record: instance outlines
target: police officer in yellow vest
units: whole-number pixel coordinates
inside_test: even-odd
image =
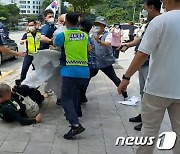
[[[31,64],[33,65],[33,69],[35,69],[33,64],[32,63],[33,59],[33,55],[38,52],[38,50],[40,47],[40,43],[41,33],[37,31],[36,26],[37,26],[36,21],[32,19],[28,21],[27,33],[24,34],[20,43],[22,46],[25,42],[26,43],[27,53],[27,55],[25,56],[22,68],[21,75],[21,82],[26,79],[26,76],[28,71]]]
[[[61,99],[62,107],[64,108],[65,114],[67,119],[71,125],[71,127],[70,131],[66,134],[64,136],[65,139],[73,139],[74,136],[81,133],[85,130],[79,122],[78,117],[82,117],[82,113],[78,110],[79,100],[80,92],[79,94],[80,87],[84,85],[87,81],[89,77],[88,58],[87,59],[88,46],[89,42],[87,34],[81,31],[76,27],[78,23],[79,15],[76,13],[68,13],[66,16],[66,21],[65,21],[67,29],[64,32],[57,35],[54,41],[54,43],[57,47],[61,47],[65,49],[61,52],[61,75],[63,79],[62,83],[61,94]]]

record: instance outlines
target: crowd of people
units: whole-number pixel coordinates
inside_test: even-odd
[[[175,154],[180,154],[180,149],[178,146],[180,143],[180,118],[179,111],[180,95],[179,82],[180,74],[176,69],[179,65],[179,47],[180,31],[179,26],[180,8],[180,0],[145,0],[143,13],[148,21],[142,34],[134,38],[130,33],[130,42],[126,43],[122,43],[122,33],[120,23],[115,23],[110,32],[106,32],[107,23],[105,17],[97,17],[93,24],[90,20],[84,19],[77,13],[69,13],[61,15],[58,20],[58,27],[55,26],[54,12],[51,10],[44,11],[45,24],[39,32],[37,29],[35,20],[29,20],[27,31],[22,37],[21,44],[26,44],[27,52],[18,52],[11,51],[3,46],[3,43],[0,38],[0,51],[20,56],[25,56],[22,68],[21,77],[17,81],[21,83],[26,79],[26,75],[36,53],[40,50],[48,49],[52,46],[61,52],[60,61],[60,74],[62,78],[61,97],[57,99],[57,105],[62,105],[65,115],[71,126],[69,132],[64,135],[64,138],[70,140],[75,136],[86,130],[80,123],[78,117],[82,117],[81,105],[87,102],[86,91],[91,79],[97,75],[100,70],[117,86],[119,94],[123,95],[124,99],[128,98],[127,89],[131,78],[136,71],[139,71],[139,79],[140,91],[142,102],[142,108],[141,113],[137,116],[129,119],[130,122],[140,122],[134,129],[140,131],[143,125],[144,131],[144,136],[148,137],[157,136],[166,110],[167,108],[169,115],[173,130],[177,135],[177,141],[173,150]],[[22,124],[29,124],[41,122],[42,118],[41,114],[36,115],[33,119],[29,119],[25,113],[25,109],[21,110],[23,108],[20,100],[13,104],[15,98],[14,96],[16,92],[11,90],[9,86],[5,84],[0,84],[0,117],[4,120],[8,121],[17,120]],[[120,50],[124,52],[130,47],[135,47],[136,54],[131,64],[126,72],[122,77],[122,82],[114,70],[113,65],[119,57]],[[140,146],[137,151],[137,154],[153,154],[154,145],[152,146]],[[160,12],[163,6],[168,12],[161,15]],[[45,88],[45,92],[47,97],[50,90]],[[41,99],[40,104],[44,101],[44,96],[40,95]],[[12,112],[14,116],[9,116]],[[8,107],[8,112],[5,111]]]

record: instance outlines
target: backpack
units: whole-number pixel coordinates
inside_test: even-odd
[[[23,98],[22,102],[26,107],[25,111],[28,117],[31,118],[35,118],[39,113],[39,108],[38,104],[31,99],[30,98],[29,96],[24,97],[21,95],[17,93],[15,94],[19,95],[22,99]]]

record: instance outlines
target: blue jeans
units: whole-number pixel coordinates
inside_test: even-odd
[[[86,83],[88,79],[82,78],[64,77],[63,76],[62,81],[61,96],[61,100],[62,106],[65,112],[67,120],[68,120],[71,125],[78,124],[79,124],[79,121],[78,116],[82,116],[81,108],[80,95],[80,88]]]

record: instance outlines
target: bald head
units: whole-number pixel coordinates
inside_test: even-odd
[[[58,20],[58,24],[61,25],[65,26],[63,25],[65,25],[65,20],[66,14],[61,14],[63,15],[59,16]]]

